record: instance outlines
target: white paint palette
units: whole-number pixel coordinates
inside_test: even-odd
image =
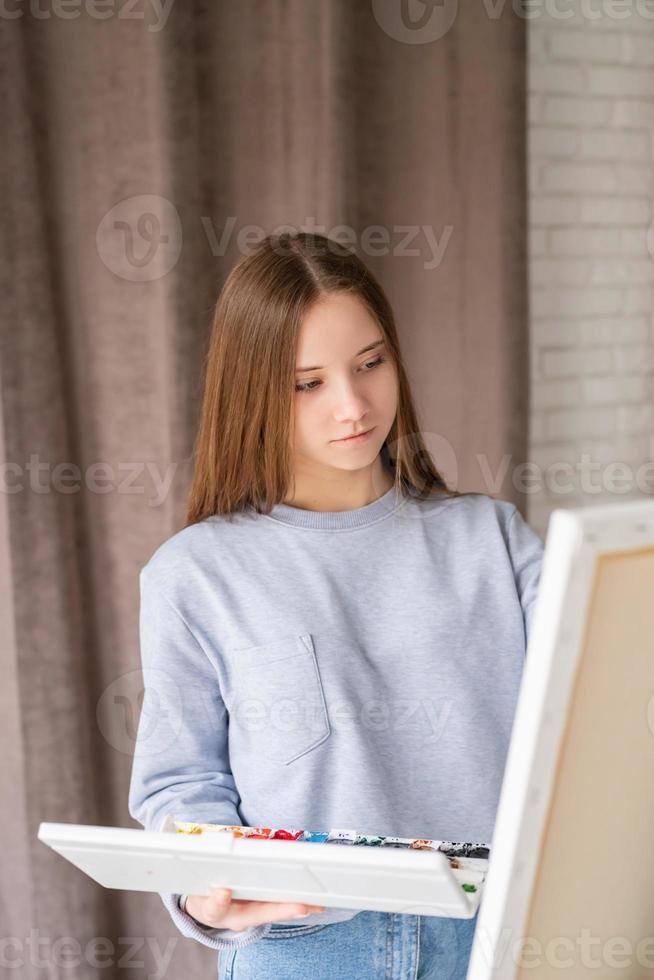
[[[207,894],[212,887],[229,887],[234,898],[268,901],[297,901],[333,907],[461,918],[473,918],[481,898],[488,859],[466,859],[465,882],[474,881],[476,891],[466,890],[445,854],[435,850],[410,850],[405,848],[326,845],[318,842],[240,838],[228,833],[185,834],[176,832],[173,815],[166,817],[159,831],[41,822],[37,837],[104,887],[163,893]]]

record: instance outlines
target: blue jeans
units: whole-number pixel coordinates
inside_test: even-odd
[[[362,911],[346,922],[312,925],[280,925],[275,923],[267,936],[239,949],[220,951],[217,980],[354,980],[465,980],[478,913],[471,919],[462,919],[371,911]]]

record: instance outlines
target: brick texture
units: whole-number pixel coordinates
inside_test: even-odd
[[[643,497],[654,493],[654,187],[654,18],[638,17],[635,6],[630,16],[619,20],[604,13],[592,21],[579,13],[567,20],[546,13],[528,22],[528,108],[531,382],[530,453],[537,475],[527,496],[529,521],[544,535],[552,509]]]

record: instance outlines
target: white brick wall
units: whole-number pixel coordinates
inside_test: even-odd
[[[572,19],[552,18],[543,7],[540,16],[528,22],[528,107],[531,388],[531,430],[529,458],[537,465],[536,492],[527,494],[529,521],[544,535],[552,508],[636,498],[654,493],[654,270],[654,80],[654,19],[638,16],[636,5],[625,20],[610,16],[611,6],[597,1],[591,8],[601,16],[590,21],[578,3]]]

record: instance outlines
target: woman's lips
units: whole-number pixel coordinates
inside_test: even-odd
[[[344,446],[351,445],[359,445],[366,441],[372,432],[374,427],[353,437],[348,437],[338,440],[334,440],[335,444]]]

